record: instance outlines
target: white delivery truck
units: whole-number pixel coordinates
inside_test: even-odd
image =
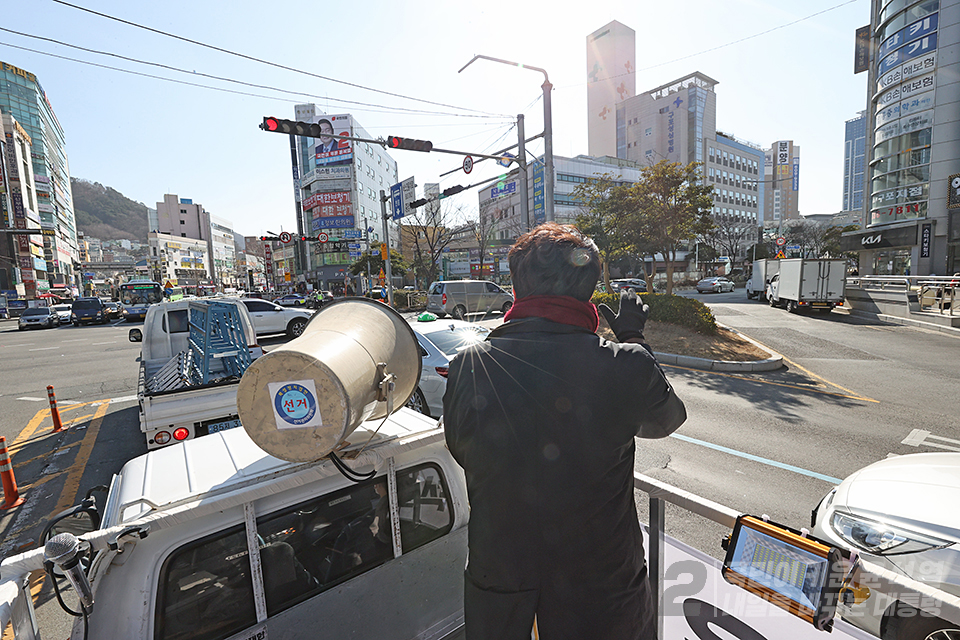
[[[130,329],[130,341],[142,341],[138,387],[140,426],[150,450],[210,433],[240,426],[236,398],[239,381],[245,366],[264,353],[256,341],[256,334],[246,307],[237,300],[181,300],[152,305],[148,310],[142,329]]]
[[[762,259],[754,261],[752,268],[752,274],[746,284],[746,294],[748,299],[766,299],[766,288],[773,276],[778,273],[780,260],[776,259]]]
[[[784,259],[779,261],[779,272],[771,278],[767,293],[769,306],[778,306],[794,312],[806,309],[812,309],[826,313],[835,307],[843,305],[846,265],[846,261],[842,259]]]

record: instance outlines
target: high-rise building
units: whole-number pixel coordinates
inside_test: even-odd
[[[187,198],[180,198],[174,194],[165,194],[163,202],[157,202],[156,209],[157,233],[166,236],[173,236],[204,241],[207,247],[206,256],[194,255],[197,261],[188,265],[182,265],[183,273],[172,283],[185,288],[206,287],[216,287],[221,290],[238,286],[236,271],[236,255],[232,225],[228,220],[211,214],[202,205]],[[202,270],[206,275],[198,274]]]
[[[866,111],[861,111],[857,117],[846,121],[845,128],[843,178],[843,192],[842,211],[861,211],[863,207],[863,194],[864,184],[865,156]]]
[[[782,140],[774,143],[765,153],[764,165],[765,201],[764,205],[766,213],[765,226],[780,229],[786,221],[800,220],[799,203],[799,195],[800,147],[791,140]]]
[[[328,242],[306,242],[296,278],[301,282],[307,281],[321,289],[338,292],[343,290],[350,266],[371,243],[387,241],[392,249],[399,249],[399,236],[395,224],[389,223],[386,239],[381,214],[380,191],[389,194],[390,186],[399,182],[396,162],[379,145],[331,138],[297,137],[294,187],[299,215],[298,230],[305,236],[317,237],[320,232],[327,233]],[[368,139],[372,138],[350,114],[326,115],[313,104],[295,105],[295,118],[299,121],[320,124],[334,134]]]
[[[39,291],[52,286],[79,285],[78,275],[74,271],[74,264],[78,262],[77,234],[64,132],[54,113],[50,100],[34,74],[4,62],[0,62],[0,112],[10,115],[20,123],[32,141],[31,161],[36,189],[37,208],[43,227],[53,231],[52,235],[43,235],[44,251],[43,259],[47,262],[44,279],[36,281]]]
[[[4,112],[0,117],[0,134],[4,140],[3,156],[0,160],[2,167],[0,202],[2,208],[3,228],[40,231],[42,225],[37,202],[32,157],[32,138],[16,119]],[[0,263],[0,287],[7,295],[32,299],[50,288],[44,249],[43,236],[36,234],[5,235],[0,239],[5,245],[2,255],[8,260]]]
[[[866,51],[867,89],[866,132],[867,165],[865,191],[867,195],[865,230],[842,236],[842,249],[860,251],[859,270],[861,275],[948,274],[960,271],[960,192],[960,165],[957,160],[960,143],[958,80],[960,76],[960,0],[930,0],[910,1],[871,0],[871,17]]]
[[[636,94],[635,43],[635,31],[614,20],[587,36],[587,70],[588,150],[589,156],[617,156],[617,133],[616,104]]]
[[[718,130],[716,123],[716,94],[713,88],[719,83],[698,71],[651,90],[644,92],[617,104],[617,156],[649,166],[663,160],[685,164],[696,162],[702,163],[703,180],[714,187],[714,201],[713,216],[719,223],[750,226],[743,236],[743,248],[757,242],[757,230],[764,221],[764,187],[760,170],[765,155],[759,146]]]

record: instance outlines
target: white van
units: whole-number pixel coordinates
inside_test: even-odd
[[[468,509],[464,474],[445,447],[443,431],[435,420],[403,408],[386,420],[364,423],[349,436],[348,446],[339,452],[343,462],[359,473],[375,471],[371,478],[358,482],[346,478],[329,458],[309,463],[290,463],[268,455],[241,429],[229,430],[153,451],[128,462],[113,480],[101,514],[88,502],[56,517],[44,541],[63,530],[76,534],[82,521],[98,529],[81,535],[81,559],[94,599],[86,637],[134,640],[229,640],[272,638],[440,639],[459,632],[463,623],[463,572],[466,562]],[[20,585],[31,569],[42,567],[43,548],[3,559],[0,594],[7,585]],[[78,617],[71,638],[81,640],[84,626]],[[36,624],[36,616],[24,616],[25,624]],[[30,591],[21,591],[29,608]],[[76,594],[68,593],[67,603],[76,602]]]
[[[449,314],[459,320],[463,320],[466,314],[473,313],[507,312],[514,303],[514,296],[493,282],[478,280],[460,280],[458,281],[438,281],[431,284],[428,290],[426,311],[433,313],[442,318]]]

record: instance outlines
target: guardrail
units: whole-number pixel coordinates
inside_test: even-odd
[[[846,288],[856,287],[865,290],[900,291],[916,291],[920,311],[935,312],[945,315],[953,316],[960,291],[960,275],[946,276],[872,276],[847,276]]]
[[[657,623],[657,639],[663,640],[663,598],[665,530],[665,504],[669,502],[689,512],[717,523],[732,530],[739,515],[735,510],[639,473],[634,474],[634,488],[649,494],[649,577],[655,598],[654,604]],[[907,603],[911,606],[932,616],[938,617],[960,626],[960,597],[949,594],[923,583],[885,569],[859,558],[859,574],[854,576],[858,583],[869,583],[871,588]]]

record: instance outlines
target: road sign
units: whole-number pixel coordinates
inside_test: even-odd
[[[783,237],[777,237],[775,243],[776,241],[776,245],[781,247],[785,245],[787,240]]]
[[[320,243],[324,243],[328,242],[329,238],[328,234],[323,232],[320,232],[317,237],[317,238]]]
[[[467,174],[471,173],[474,165],[474,162],[471,156],[468,155],[464,157],[463,164],[463,171]]]
[[[279,235],[279,239],[282,243],[286,244],[291,242],[292,238],[291,234],[288,232],[281,232]]]
[[[399,183],[395,184],[390,187],[392,211],[394,220],[398,220],[404,216],[407,210],[407,205],[415,200],[415,189],[416,185],[412,176]]]
[[[790,251],[800,251],[801,248],[800,245],[791,245],[785,247],[785,250]]]
[[[781,250],[782,251],[779,251],[776,257],[778,259],[785,259],[786,257],[785,253]]]
[[[358,244],[352,243],[348,243],[347,247],[352,250],[356,250],[360,249],[360,245]]]
[[[511,163],[516,157],[512,154],[508,153],[504,153],[500,159],[496,162],[500,165],[509,168]]]
[[[347,239],[358,239],[362,237],[362,231],[353,229],[343,231],[343,237]]]

